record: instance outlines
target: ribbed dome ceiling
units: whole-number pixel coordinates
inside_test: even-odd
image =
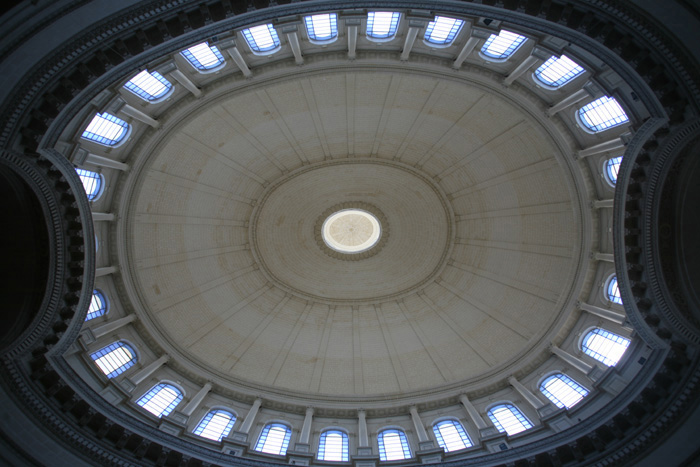
[[[385,395],[402,395],[477,381],[491,375],[512,371],[522,358],[557,332],[555,322],[571,297],[581,240],[568,170],[544,129],[518,106],[481,87],[459,81],[395,71],[334,71],[318,74],[306,73],[225,94],[154,135],[159,141],[139,176],[128,217],[130,269],[149,321],[177,352],[210,374],[237,384],[297,394],[357,398]],[[334,256],[318,237],[318,223],[344,206],[365,209],[376,215],[386,233],[370,255],[348,258]]]

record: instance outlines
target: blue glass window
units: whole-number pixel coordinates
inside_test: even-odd
[[[291,436],[291,429],[285,425],[278,423],[270,423],[264,427],[256,444],[255,449],[257,451],[277,455],[285,455],[288,448]]]
[[[92,201],[96,199],[101,195],[103,180],[101,175],[95,172],[83,169],[75,168],[76,171],[84,187],[88,200]]]
[[[211,70],[220,66],[225,62],[224,58],[216,46],[210,46],[205,42],[189,48],[181,52],[181,53],[190,63],[195,69],[202,71]]]
[[[318,451],[318,459],[325,461],[332,461],[347,462],[349,459],[348,436],[346,433],[338,430],[328,430],[321,433]]]
[[[578,111],[578,115],[582,123],[590,130],[596,132],[602,131],[625,123],[629,121],[628,117],[618,102],[613,98],[608,96],[604,96],[584,106]]]
[[[611,184],[615,185],[616,183],[622,159],[622,156],[618,156],[607,160],[605,163],[605,171],[606,177]]]
[[[570,408],[582,400],[589,392],[588,390],[572,379],[562,373],[558,373],[548,377],[540,385],[540,391],[559,408]]]
[[[433,430],[439,445],[441,447],[447,452],[455,451],[468,448],[474,446],[461,424],[455,420],[444,420],[437,423],[433,426]]]
[[[114,146],[121,142],[127,134],[129,126],[126,122],[108,113],[97,113],[82,134],[82,138],[107,146]]]
[[[305,17],[305,23],[309,39],[313,41],[329,41],[334,39],[338,36],[337,23],[337,13],[329,13],[327,14],[319,14]]]
[[[220,441],[229,434],[237,418],[230,412],[218,409],[208,412],[193,431],[193,434],[216,441]]]
[[[608,282],[606,293],[609,300],[614,303],[622,304],[622,300],[617,279],[616,276],[612,276]]]
[[[582,342],[582,350],[583,352],[608,366],[613,366],[617,364],[630,344],[630,340],[621,336],[599,328],[596,328],[587,333]]]
[[[464,21],[457,19],[446,17],[436,16],[434,20],[429,23],[425,33],[424,40],[429,43],[441,45],[446,45],[451,43],[462,28]]]
[[[400,17],[400,12],[369,12],[367,22],[367,36],[374,39],[387,39],[391,38],[396,34]]]
[[[525,41],[526,37],[517,34],[506,30],[501,30],[498,35],[493,34],[488,38],[481,51],[485,56],[499,60],[505,60],[515,52]]]
[[[277,33],[272,24],[266,24],[243,30],[242,33],[252,51],[260,53],[269,52],[274,50],[281,44]]]
[[[572,80],[585,71],[584,69],[565,55],[558,58],[554,56],[550,57],[545,63],[535,70],[535,77],[547,86],[556,87],[560,87]]]
[[[129,80],[124,86],[125,88],[147,101],[154,101],[166,95],[172,87],[172,84],[159,73],[155,71],[149,73],[146,69]]]
[[[91,354],[91,357],[95,363],[108,378],[113,378],[122,373],[135,364],[137,360],[136,352],[127,344],[121,341],[117,341]]]
[[[183,400],[183,395],[181,391],[172,385],[165,383],[159,383],[149,390],[149,391],[136,401],[137,404],[158,417],[166,416]]]
[[[488,416],[494,425],[501,433],[505,432],[509,435],[513,435],[534,427],[532,424],[517,407],[511,404],[501,404],[491,408],[488,412]]]
[[[378,442],[380,458],[381,461],[386,461],[407,459],[411,459],[411,453],[405,433],[403,431],[396,429],[389,429],[381,431],[378,435]]]
[[[107,313],[107,301],[102,292],[96,289],[92,291],[93,293],[91,301],[87,315],[85,321],[88,321],[97,317],[102,316]]]

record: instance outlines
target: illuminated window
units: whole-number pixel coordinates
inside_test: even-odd
[[[578,112],[579,119],[585,127],[594,132],[602,131],[625,123],[629,121],[627,116],[618,102],[613,97],[604,96],[582,107]]]
[[[111,344],[91,354],[91,357],[95,363],[108,378],[114,378],[125,371],[136,363],[137,359],[136,352],[126,343],[119,341]]]
[[[277,33],[272,24],[266,24],[243,30],[242,33],[252,51],[259,53],[271,52],[281,45]]]
[[[346,462],[349,460],[348,435],[342,431],[336,430],[327,430],[322,433],[319,440],[318,457],[319,460],[328,461],[342,461]]]
[[[526,37],[502,29],[498,35],[492,34],[487,40],[481,50],[481,53],[488,57],[499,60],[505,60],[515,52],[525,41]]]
[[[80,137],[107,146],[114,146],[121,142],[127,134],[129,126],[126,122],[108,113],[97,113]]]
[[[609,280],[607,285],[606,292],[608,300],[614,303],[622,304],[622,300],[617,279],[614,274]]]
[[[190,63],[195,69],[202,71],[211,70],[220,66],[225,62],[224,58],[216,46],[210,46],[205,42],[189,48],[181,52],[181,53]]]
[[[630,344],[630,340],[621,336],[599,328],[596,328],[587,333],[582,342],[582,350],[583,352],[608,366],[613,366],[617,364]]]
[[[167,416],[182,400],[183,396],[182,392],[172,385],[165,383],[159,383],[136,401],[136,403],[157,417]]]
[[[464,449],[474,446],[461,424],[455,420],[444,420],[437,423],[432,427],[439,445],[441,447],[447,452]]]
[[[513,435],[529,429],[533,427],[532,423],[527,419],[517,407],[511,404],[501,404],[492,408],[488,411],[488,415],[492,422],[501,433],[505,432],[509,435]]]
[[[560,87],[572,80],[585,71],[583,68],[564,55],[558,58],[554,56],[550,57],[546,62],[536,69],[535,74],[538,80],[548,86],[555,87]]]
[[[87,315],[85,321],[88,321],[103,315],[107,313],[107,301],[102,292],[96,289],[93,292],[92,298]]]
[[[386,461],[407,459],[411,459],[411,453],[405,433],[403,431],[396,429],[389,429],[381,431],[378,435],[378,442],[380,458],[381,461]]]
[[[146,69],[132,78],[123,86],[127,89],[147,101],[154,101],[166,95],[172,87],[172,84],[159,73],[154,71],[149,73]]]
[[[436,16],[434,21],[429,23],[424,37],[425,41],[433,44],[446,45],[451,43],[462,28],[464,21],[457,19],[446,17]]]
[[[220,441],[229,434],[235,422],[236,418],[232,413],[224,410],[212,410],[206,414],[206,415],[192,432],[196,435],[216,441]]]
[[[75,168],[76,171],[84,187],[88,200],[92,201],[98,198],[102,191],[103,179],[101,175],[95,172],[83,169]]]
[[[616,183],[622,159],[622,156],[618,156],[607,160],[605,163],[605,171],[606,179],[613,185],[617,184]]]
[[[255,448],[256,451],[277,455],[285,455],[288,447],[291,436],[291,430],[285,425],[278,423],[270,423],[263,428]]]
[[[333,13],[328,14],[319,14],[305,17],[305,23],[309,39],[313,41],[323,42],[332,40],[338,37],[337,22],[337,14]]]
[[[367,36],[374,39],[390,39],[395,35],[397,30],[400,16],[400,12],[369,12],[367,22]]]
[[[540,391],[559,408],[570,408],[582,400],[589,392],[588,390],[564,374],[559,373],[548,377],[540,385]]]

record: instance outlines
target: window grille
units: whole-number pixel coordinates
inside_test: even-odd
[[[318,454],[317,456],[319,460],[328,461],[332,461],[347,462],[349,459],[348,436],[346,433],[338,430],[327,430],[321,434],[319,442]]]
[[[582,400],[589,392],[588,390],[575,381],[564,374],[560,373],[547,377],[540,385],[540,391],[559,408],[570,408]]]
[[[506,30],[501,30],[498,35],[493,34],[488,38],[481,51],[485,56],[499,60],[504,60],[511,56],[525,41],[526,37],[517,34]]]
[[[107,313],[107,302],[105,297],[101,291],[94,289],[93,294],[87,315],[85,321],[88,321],[103,315]]]
[[[77,168],[76,167],[76,171],[80,178],[84,188],[87,195],[88,200],[92,201],[96,199],[100,196],[102,188],[102,184],[103,180],[101,175],[95,172],[83,169]]]
[[[129,80],[124,86],[125,88],[147,101],[154,101],[166,95],[172,87],[172,84],[159,73],[155,71],[149,73],[146,69]]]
[[[509,435],[513,435],[534,427],[532,424],[517,407],[511,404],[501,404],[491,408],[488,412],[488,416],[494,425],[501,433],[505,432]]]
[[[211,70],[220,66],[225,62],[224,58],[216,46],[209,46],[208,43],[204,42],[189,48],[181,52],[181,55],[187,59],[193,67],[200,71]]]
[[[114,146],[121,142],[127,134],[129,126],[126,122],[108,113],[97,113],[80,137],[107,146]]]
[[[582,342],[582,350],[583,352],[608,366],[612,366],[616,365],[630,344],[630,340],[618,335],[600,328],[595,328],[586,334]]]
[[[263,428],[255,448],[256,451],[277,455],[285,455],[288,447],[291,436],[291,430],[285,425],[278,423],[270,423]]]
[[[230,412],[223,410],[212,410],[202,419],[193,432],[196,435],[216,441],[220,441],[229,434],[237,418]]]
[[[615,185],[616,183],[622,159],[622,156],[618,156],[607,160],[605,164],[605,171],[606,177],[611,184]]]
[[[608,282],[606,292],[608,300],[614,303],[622,304],[622,300],[618,282],[616,276],[612,276]]]
[[[429,43],[440,45],[446,45],[451,43],[462,28],[464,21],[457,19],[446,17],[436,16],[434,21],[429,23],[425,33],[424,40]]]
[[[405,433],[403,431],[396,429],[389,429],[381,431],[378,435],[378,442],[380,457],[380,461],[386,461],[407,459],[411,459],[411,453]]]
[[[272,24],[266,24],[243,30],[242,33],[251,50],[259,53],[270,52],[276,49],[281,44],[277,33]]]
[[[334,39],[338,36],[337,23],[337,13],[330,13],[328,14],[319,14],[305,17],[305,23],[309,39],[313,41],[330,41]]]
[[[585,71],[584,69],[565,55],[558,58],[554,56],[550,57],[545,63],[535,70],[535,75],[537,79],[547,86],[556,87],[560,87],[569,82]]]
[[[437,423],[432,427],[439,445],[441,447],[447,452],[464,449],[474,446],[464,429],[461,423],[455,420],[444,420]]]
[[[582,107],[578,112],[579,119],[585,127],[594,132],[599,132],[625,123],[629,121],[628,117],[616,99],[608,96],[604,96]]]
[[[109,378],[114,378],[125,371],[136,363],[137,359],[136,352],[127,344],[121,341],[117,341],[91,354],[91,358],[104,374]]]
[[[182,400],[183,396],[182,392],[172,385],[165,383],[159,383],[152,388],[140,398],[138,399],[136,403],[157,417],[167,416]]]
[[[396,34],[400,17],[400,12],[369,12],[367,22],[367,36],[374,39],[387,39],[391,38]]]

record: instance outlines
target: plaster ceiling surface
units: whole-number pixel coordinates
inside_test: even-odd
[[[130,270],[145,312],[164,340],[204,372],[234,382],[291,393],[354,398],[408,394],[477,380],[494,373],[508,371],[549,333],[570,296],[581,242],[569,175],[553,142],[531,116],[499,95],[458,80],[393,71],[337,70],[325,73],[303,74],[227,93],[170,126],[138,175],[129,214],[128,246]],[[358,258],[335,258],[318,239],[319,223],[344,206],[368,210],[378,218],[384,231],[380,243]]]

